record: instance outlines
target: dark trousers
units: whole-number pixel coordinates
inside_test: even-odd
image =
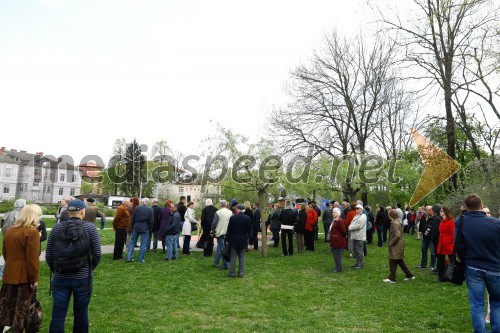
[[[415,225],[414,221],[412,224],[410,221],[409,225],[409,229],[408,234],[411,229],[411,235],[414,235],[415,231]]]
[[[125,243],[127,236],[127,230],[125,229],[116,229],[115,232],[115,236],[114,251],[113,260],[116,260],[123,259],[123,251]]]
[[[329,242],[329,231],[331,223],[332,222],[323,222],[324,233],[325,237],[324,242],[327,243]]]
[[[283,254],[286,256],[289,255],[293,255],[293,230],[283,229],[281,229],[281,237]],[[288,249],[287,246],[287,237],[288,239]]]
[[[446,267],[445,263],[446,255],[443,255],[439,254],[435,256],[437,260],[436,263],[438,274],[438,278],[440,282],[443,282],[444,272],[445,274]],[[452,261],[452,255],[448,255],[449,262],[450,261]]]
[[[280,234],[279,236],[280,229],[275,228],[271,227],[271,229],[270,229],[272,233],[272,238],[274,242],[274,247],[278,247],[279,245],[279,240]]]
[[[408,268],[403,259],[389,259],[390,272],[389,279],[392,281],[396,281],[396,272],[398,264],[405,274],[407,278],[410,278],[414,276]]]
[[[190,245],[191,235],[186,235],[184,236],[183,247],[183,254],[190,254],[189,248],[190,250]]]
[[[199,246],[203,248],[204,256],[207,257],[211,256],[213,253],[213,238],[210,234],[210,226],[206,227],[204,227],[203,230],[202,234],[198,242],[199,242]]]
[[[258,250],[259,247],[258,242],[258,231],[259,227],[257,226],[253,226],[252,231],[252,239],[251,244],[253,244],[253,248],[256,250]]]
[[[377,226],[377,231],[378,247],[382,247],[383,243],[383,226]]]
[[[342,272],[343,269],[342,264],[342,253],[344,249],[340,248],[337,249],[333,248],[332,249],[335,265],[335,272]]]
[[[314,251],[314,231],[310,231],[306,230],[304,232],[304,241],[306,249],[306,250],[313,251]]]
[[[435,264],[436,258],[434,251],[434,247],[430,239],[425,237],[422,239],[421,248],[421,255],[422,253],[421,260],[421,267],[424,268],[427,266],[428,257],[427,253],[429,248],[430,248],[431,256],[431,260],[430,267],[433,268]]]
[[[387,242],[387,232],[390,228],[390,224],[389,226],[383,226],[382,229],[383,237],[383,241],[384,243]]]
[[[366,241],[367,244],[372,244],[373,240],[373,228],[372,228],[366,231],[367,238]]]

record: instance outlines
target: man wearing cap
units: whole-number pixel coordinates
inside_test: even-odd
[[[349,231],[351,231],[351,238],[353,241],[353,248],[356,259],[356,263],[353,267],[357,269],[364,269],[364,244],[366,240],[366,216],[363,212],[363,206],[359,204],[355,206],[356,210],[356,214],[349,226]]]
[[[85,201],[87,201],[87,207],[85,210],[85,215],[83,219],[83,220],[91,223],[95,225],[96,225],[96,217],[105,217],[105,215],[95,206],[94,205],[95,200],[93,198],[89,198]]]
[[[241,204],[237,204],[236,207],[238,213],[230,217],[225,240],[231,248],[230,255],[230,259],[228,277],[235,277],[236,256],[239,260],[238,277],[240,278],[244,276],[245,272],[245,257],[248,244],[252,234],[252,225],[250,217],[244,214],[245,209],[245,205]]]
[[[93,280],[93,271],[99,263],[101,258],[101,247],[99,235],[95,226],[85,220],[82,226],[89,242],[90,254],[90,264],[88,260],[77,272],[71,273],[62,273],[54,272],[51,287],[53,298],[52,316],[49,331],[52,332],[64,332],[64,325],[70,299],[73,294],[73,313],[74,319],[73,332],[89,332],[88,308],[92,292]],[[52,269],[54,260],[58,253],[54,251],[54,242],[65,225],[69,223],[77,223],[82,220],[85,215],[86,206],[83,201],[76,199],[69,202],[67,210],[70,216],[68,220],[55,224],[49,236],[46,249],[46,262]]]
[[[228,264],[222,255],[222,251],[225,246],[225,239],[229,221],[230,217],[234,214],[227,208],[228,204],[227,200],[220,200],[220,209],[216,213],[213,220],[211,227],[211,234],[217,238],[217,248],[216,253],[213,264],[213,267],[219,267],[219,262],[222,258],[222,269],[228,269]]]

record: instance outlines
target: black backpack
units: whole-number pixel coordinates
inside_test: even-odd
[[[53,252],[53,264],[52,271],[64,274],[78,272],[80,268],[84,267],[87,262],[89,263],[89,271],[90,269],[90,244],[86,233],[83,227],[84,221],[67,220],[60,222],[62,227],[55,238]]]

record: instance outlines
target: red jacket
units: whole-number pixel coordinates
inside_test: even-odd
[[[439,229],[439,240],[437,248],[437,254],[444,255],[450,255],[453,253],[454,243],[454,236],[455,222],[447,218],[440,222]]]
[[[338,249],[340,249],[345,248],[346,244],[346,238],[347,234],[344,222],[340,217],[337,221],[334,221],[331,227],[329,232],[330,238],[330,244],[331,248]]]
[[[314,209],[310,209],[307,213],[307,217],[306,221],[305,230],[310,231],[314,231],[314,226],[317,222],[318,218],[318,214],[317,213]]]
[[[351,209],[347,214],[345,222],[345,225],[346,229],[347,229],[355,216],[357,215],[356,210]]]

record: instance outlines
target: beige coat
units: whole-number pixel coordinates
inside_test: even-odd
[[[402,235],[402,228],[398,220],[394,220],[396,221],[391,221],[390,235],[389,246],[389,259],[397,260],[400,259],[404,259],[404,245]]]

